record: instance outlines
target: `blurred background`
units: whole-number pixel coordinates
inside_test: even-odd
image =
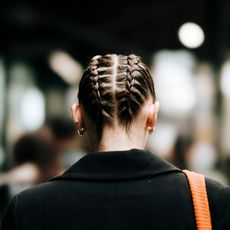
[[[0,2],[0,198],[0,217],[10,197],[26,188],[45,181],[60,173],[83,156],[88,150],[87,141],[77,136],[74,124],[71,120],[70,107],[77,99],[77,87],[83,71],[91,57],[97,54],[116,53],[127,54],[134,53],[141,56],[150,69],[155,82],[157,96],[160,103],[160,113],[156,131],[148,140],[147,149],[180,167],[200,172],[227,185],[230,184],[230,16],[230,1],[224,0],[215,1],[201,0],[175,1],[165,0],[143,1],[137,2],[129,0],[125,1],[77,1],[73,5],[69,1],[57,2],[5,1]]]

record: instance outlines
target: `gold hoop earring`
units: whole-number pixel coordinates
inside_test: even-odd
[[[82,136],[84,134],[85,130],[84,128],[81,128],[77,130],[79,136]]]
[[[150,134],[155,130],[155,127],[151,127],[149,126],[145,128],[149,131],[149,135]]]
[[[77,127],[77,132],[79,136],[82,136],[84,134],[85,130],[84,128],[80,128],[79,130]],[[78,128],[78,126],[79,122],[77,120],[75,123]]]

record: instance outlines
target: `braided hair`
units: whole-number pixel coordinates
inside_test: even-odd
[[[103,56],[99,55],[93,57],[85,71],[80,82],[78,95],[79,103],[83,106],[84,110],[91,120],[96,124],[98,141],[101,138],[104,124],[112,126],[116,123],[123,125],[127,129],[128,129],[134,117],[137,115],[145,101],[150,97],[152,97],[154,102],[156,98],[153,80],[147,68],[140,58],[133,54],[126,56],[124,55],[108,54]]]

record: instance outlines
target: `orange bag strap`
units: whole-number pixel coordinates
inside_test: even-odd
[[[212,229],[211,218],[208,200],[205,183],[205,179],[204,175],[194,172],[186,170],[183,170],[188,180],[189,185],[192,197],[193,204],[195,217],[196,224],[197,230],[210,230]]]

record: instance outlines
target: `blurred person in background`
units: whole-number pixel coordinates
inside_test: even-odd
[[[61,173],[58,168],[56,162],[57,154],[52,142],[45,136],[38,132],[33,133],[29,133],[22,136],[17,140],[14,146],[13,155],[13,164],[12,169],[4,174],[0,175],[0,186],[1,202],[0,200],[1,211],[2,213],[10,197],[11,197],[24,190],[40,183],[44,182],[53,177]]]
[[[194,142],[191,137],[183,136],[178,136],[177,138],[173,149],[172,152],[167,160],[172,163],[179,168],[182,169],[188,168],[188,161],[187,163],[188,156],[186,155],[189,155],[193,144]]]
[[[147,138],[155,129],[159,107],[159,103],[156,98],[153,80],[147,68],[137,55],[122,55],[110,54],[102,56],[98,55],[92,58],[80,81],[78,97],[80,103],[72,105],[73,118],[76,124],[76,128],[80,136],[86,135],[92,150],[90,151],[60,176],[54,178],[50,181],[16,195],[11,201],[5,214],[2,224],[2,230],[25,229],[86,229],[168,229],[196,229],[193,206],[189,186],[185,174],[178,168],[145,149]],[[205,178],[213,229],[230,229],[230,189],[223,185],[209,178]]]
[[[76,131],[74,123],[71,119],[60,117],[53,117],[48,120],[44,126],[39,131],[21,136],[15,144],[13,152],[13,165],[10,171],[0,176],[0,192],[1,196],[0,207],[0,218],[10,198],[25,189],[44,182],[57,175],[62,173],[66,169],[74,162],[83,156],[83,152],[77,149],[79,143],[76,138]]]

